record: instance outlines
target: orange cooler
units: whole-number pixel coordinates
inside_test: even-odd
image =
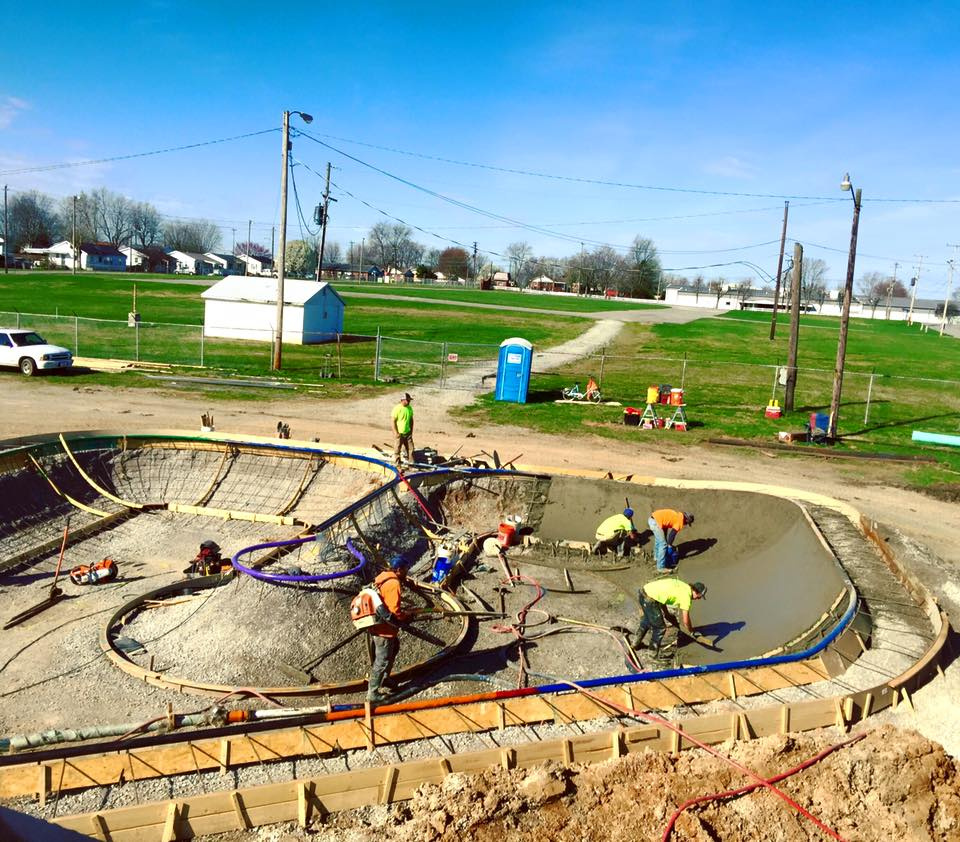
[[[675,388],[671,389],[670,400],[671,405],[679,406],[684,403],[683,394],[684,396],[684,389]]]
[[[515,525],[508,523],[502,523],[499,525],[498,540],[502,547],[506,548],[515,544],[516,530]]]

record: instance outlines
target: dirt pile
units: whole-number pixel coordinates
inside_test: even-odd
[[[411,801],[397,806],[381,823],[377,814],[336,819],[320,839],[399,840],[500,842],[504,839],[615,842],[660,838],[674,810],[687,799],[735,788],[751,782],[727,764],[703,752],[693,751],[676,755],[645,753],[593,766],[545,766],[527,770],[492,769],[478,776],[450,775],[439,785],[421,787]],[[884,727],[779,784],[783,790],[847,840],[944,840],[960,839],[960,769],[939,747],[913,732]],[[672,833],[671,840],[781,840],[787,842],[825,838],[822,832],[772,793],[760,790],[738,798],[696,806],[681,815]],[[838,739],[836,735],[773,737],[721,748],[759,774],[775,775],[798,765]]]

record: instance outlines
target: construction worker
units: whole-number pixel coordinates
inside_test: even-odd
[[[641,611],[641,619],[633,642],[634,648],[642,648],[644,638],[648,630],[652,630],[651,645],[655,658],[661,658],[661,646],[667,621],[676,626],[678,621],[666,609],[671,608],[679,611],[679,624],[683,631],[696,640],[700,640],[691,624],[689,613],[692,601],[704,598],[706,593],[706,586],[700,582],[687,583],[676,577],[653,579],[638,591],[638,599]]]
[[[614,550],[618,558],[624,558],[629,555],[631,548],[639,543],[639,534],[632,520],[634,513],[632,509],[628,507],[623,510],[622,514],[617,514],[607,518],[598,526],[595,536],[596,541],[591,550],[593,554],[603,554],[610,549]]]
[[[656,564],[656,569],[661,572],[671,569],[678,563],[677,552],[673,545],[677,535],[687,525],[694,524],[694,514],[687,512],[682,512],[670,509],[660,509],[652,512],[648,520],[648,526],[652,531],[654,542],[654,557]]]
[[[398,403],[392,410],[392,426],[395,437],[395,461],[398,466],[401,462],[401,448],[405,453],[406,462],[413,462],[414,447],[412,438],[414,426],[413,410],[411,404],[413,399],[409,393],[405,393]]]
[[[406,579],[409,563],[403,556],[394,556],[388,563],[389,569],[379,574],[373,581],[383,603],[377,613],[378,624],[370,627],[368,639],[372,647],[372,664],[369,679],[367,698],[373,704],[382,703],[393,691],[389,677],[399,650],[398,631],[412,616],[412,612],[406,612],[401,608],[402,586]]]

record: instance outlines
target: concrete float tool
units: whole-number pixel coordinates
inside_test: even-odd
[[[51,607],[64,598],[64,592],[57,585],[68,539],[70,518],[68,516],[64,526],[62,541],[53,582],[47,599],[29,608],[10,618],[4,626],[3,630],[9,629],[25,621]]]

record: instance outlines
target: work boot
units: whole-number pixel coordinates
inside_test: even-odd
[[[601,546],[601,542],[597,541],[591,547],[591,554],[596,555],[600,555]]]

